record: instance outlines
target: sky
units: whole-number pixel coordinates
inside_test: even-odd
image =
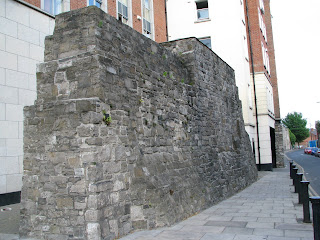
[[[285,118],[288,113],[297,112],[302,113],[303,117],[308,120],[307,128],[314,127],[316,120],[320,120],[320,0],[270,0],[271,11],[274,42],[280,104],[281,118]]]

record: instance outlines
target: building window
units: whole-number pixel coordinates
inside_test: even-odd
[[[209,48],[211,49],[211,38],[209,37],[205,38],[198,39],[201,41],[201,42]]]
[[[118,0],[118,20],[122,21],[123,23],[128,24],[129,17],[128,16],[128,0]]]
[[[102,0],[89,0],[88,5],[89,6],[96,6],[100,8],[101,8],[102,4]]]
[[[152,38],[152,11],[151,0],[143,0],[143,34],[149,38]]]
[[[264,66],[268,74],[270,75],[270,68],[269,57],[267,48],[265,48],[263,42],[261,42],[262,51],[263,61]]]
[[[197,16],[198,20],[202,20],[209,19],[208,5],[208,1],[198,1],[200,2],[196,2],[197,12]]]
[[[52,15],[56,15],[62,12],[62,10],[63,0],[42,0],[41,3],[41,8],[45,11],[51,14]]]
[[[263,0],[259,0],[260,10],[263,15],[265,11],[264,10],[264,4]]]

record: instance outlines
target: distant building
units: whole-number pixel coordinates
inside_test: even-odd
[[[0,204],[9,201],[14,202],[20,199],[20,192],[22,183],[23,165],[23,107],[27,105],[32,105],[36,99],[36,90],[37,86],[36,79],[36,63],[43,62],[44,50],[44,40],[47,35],[52,35],[54,28],[54,16],[59,13],[91,5],[95,5],[124,23],[132,27],[137,31],[158,42],[167,41],[166,30],[165,0],[28,0],[24,1],[20,0],[0,0]]]
[[[258,140],[256,146],[256,150],[258,154],[257,164],[261,170],[270,170],[275,167],[283,167],[283,152],[284,152],[282,127],[280,123],[280,113],[275,60],[272,29],[270,7],[270,0],[247,0],[247,6],[246,10],[248,23],[248,45],[250,61],[250,69],[254,90],[256,107],[255,116],[257,117],[258,135]]]
[[[317,134],[317,130],[313,128],[310,128],[309,131],[309,137],[306,139],[301,143],[299,145],[303,147],[310,147],[310,141],[314,141],[315,143],[313,144],[315,144],[319,147],[316,142],[317,142],[318,138]],[[297,143],[296,145],[298,145]]]
[[[166,33],[165,0],[24,0],[28,3],[45,11],[53,16],[58,14],[64,12],[92,5],[94,5],[100,8],[112,16],[116,17],[117,19],[130,26],[139,32],[158,42],[163,42],[167,40]]]

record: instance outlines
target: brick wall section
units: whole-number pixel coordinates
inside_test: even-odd
[[[72,10],[82,8],[87,6],[87,0],[70,0],[70,9]]]
[[[275,116],[276,119],[281,119],[280,112],[279,98],[278,87],[277,75],[275,57],[274,44],[273,37],[272,24],[271,17],[270,4],[270,0],[264,0],[265,12],[265,21],[267,30],[268,46],[268,50],[270,65],[270,69],[271,75],[270,73],[270,78],[273,88],[273,96]]]
[[[157,0],[159,1],[154,0],[154,14],[155,34],[155,41],[158,42],[164,42],[168,40],[167,37],[166,15],[165,8],[165,1],[167,0]]]
[[[41,8],[41,0],[24,0],[25,2],[30,3],[30,4],[35,6],[39,8]]]
[[[116,12],[117,6],[117,0],[108,0],[108,14],[109,14],[114,17],[117,18],[117,10]]]
[[[254,71],[257,72],[266,72],[265,68],[264,67],[261,43],[262,41],[264,44],[265,48],[267,48],[267,45],[265,41],[262,33],[260,29],[259,20],[259,14],[258,10],[259,6],[259,0],[247,0],[248,4],[248,7],[249,21],[251,33],[251,40],[253,53]],[[248,39],[248,43],[249,55],[250,61],[252,61],[250,53],[249,37]],[[251,64],[250,62],[250,64],[250,69],[252,73]]]
[[[38,79],[38,97],[35,105],[25,108],[24,149],[24,183],[22,191],[22,211],[20,235],[48,239],[114,239],[136,229],[149,229],[173,224],[241,190],[257,179],[257,172],[248,136],[245,131],[241,107],[233,71],[227,64],[195,38],[160,45],[119,22],[96,7],[89,7],[56,16],[55,35],[46,38],[45,62],[39,66]],[[111,116],[112,121],[107,125],[103,120],[104,111]]]
[[[154,18],[155,40],[157,42],[163,42],[167,41],[166,30],[166,21],[165,4],[164,0],[153,1]],[[142,33],[142,20],[138,20],[137,17],[138,16],[142,17],[141,0],[132,0],[132,25],[135,30]],[[108,13],[112,16],[117,18],[117,11],[116,13],[117,5],[117,0],[106,0],[108,8]],[[70,7],[71,10],[82,8],[87,6],[87,0],[71,0]]]
[[[160,43],[167,41],[167,37],[165,5],[165,0],[154,0],[153,3],[154,17],[154,21],[155,41]],[[137,17],[138,16],[142,17],[141,0],[132,0],[132,25],[135,30],[142,33],[142,20],[138,20]],[[117,19],[117,11],[116,13],[117,5],[117,0],[104,0],[107,1],[108,14],[109,14]],[[70,10],[73,10],[85,7],[87,7],[87,0],[70,0]],[[41,0],[25,0],[29,3],[40,8],[41,8]]]
[[[142,33],[142,25],[143,21],[142,19],[140,20],[137,19],[137,16],[140,16],[142,18],[141,0],[132,0],[132,12],[133,28],[137,31],[141,33]]]

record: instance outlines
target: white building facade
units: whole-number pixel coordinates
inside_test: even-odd
[[[54,26],[54,19],[48,15],[13,0],[1,0],[0,3],[0,194],[13,193],[21,191],[23,168],[23,107],[27,105],[33,105],[36,98],[36,67],[37,63],[43,62],[44,50],[44,42],[45,36],[52,34]]]
[[[235,70],[236,83],[239,93],[239,97],[242,103],[243,116],[247,132],[250,138],[252,145],[257,141],[256,123],[254,113],[253,90],[250,72],[246,27],[246,22],[244,8],[244,2],[240,0],[225,1],[217,0],[167,0],[168,39],[173,40],[190,37],[196,37],[202,42],[210,48]]]

